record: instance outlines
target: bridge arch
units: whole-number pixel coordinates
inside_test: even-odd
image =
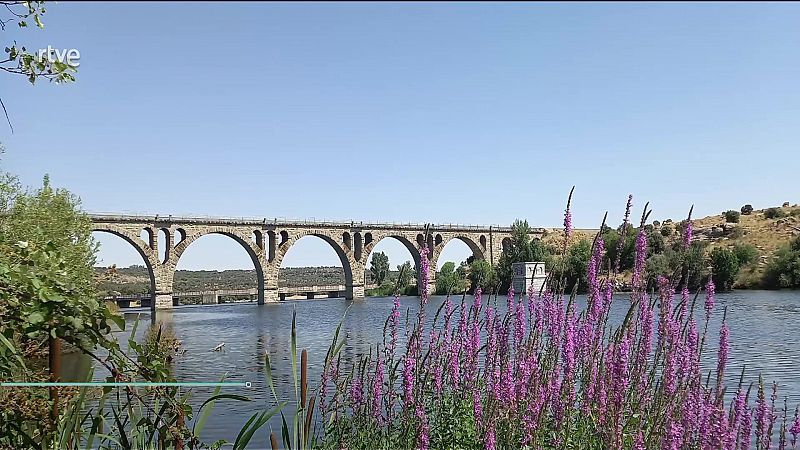
[[[480,240],[476,242],[473,237],[465,234],[455,234],[448,239],[444,241],[442,245],[442,249],[455,240],[460,241],[467,245],[470,251],[472,251],[472,256],[477,259],[485,259],[485,246],[482,247]]]
[[[411,261],[417,271],[422,267],[420,249],[414,241],[414,236],[405,236],[401,234],[391,233],[381,234],[373,233],[373,240],[363,248],[365,257],[363,263],[365,271],[364,277],[367,281],[369,277],[367,270],[367,266],[371,264],[371,258],[373,253],[381,243],[386,243],[387,240],[393,240],[402,244],[406,249],[411,257]],[[393,269],[392,264],[390,264],[390,270]],[[416,277],[419,278],[419,273]]]
[[[92,232],[109,234],[120,238],[134,248],[141,257],[146,268],[149,281],[150,291],[151,296],[155,296],[157,291],[155,271],[153,264],[154,252],[150,247],[146,247],[144,242],[141,237],[127,230],[108,225],[109,226],[92,226]],[[151,308],[155,308],[155,302],[151,297]]]
[[[345,241],[346,237],[340,232],[324,232],[317,230],[301,230],[290,232],[285,230],[280,233],[286,236],[286,240],[278,247],[274,263],[275,268],[279,272],[285,256],[297,242],[306,237],[315,237],[320,239],[326,243],[333,249],[341,264],[344,274],[348,298],[354,298],[363,297],[364,277],[363,265],[353,257],[353,251],[346,247]]]
[[[265,277],[262,262],[262,254],[257,243],[253,241],[252,234],[248,236],[223,229],[213,229],[192,233],[184,231],[185,238],[174,247],[171,258],[166,262],[170,266],[173,278],[179,261],[191,244],[204,237],[214,235],[227,237],[238,243],[240,247],[244,249],[253,264],[256,273],[256,277],[258,297],[258,303],[263,305],[264,301]]]

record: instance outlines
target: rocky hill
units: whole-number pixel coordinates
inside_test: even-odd
[[[743,215],[740,208],[735,211],[740,213],[738,223],[727,221],[725,212],[716,215],[700,218],[693,221],[694,236],[698,240],[707,242],[709,251],[718,245],[731,248],[738,244],[748,244],[754,246],[758,253],[757,261],[741,270],[736,285],[740,287],[754,287],[758,285],[768,264],[773,257],[777,249],[786,244],[795,236],[800,235],[800,205],[791,205],[787,202],[780,207],[775,207],[756,210]]]

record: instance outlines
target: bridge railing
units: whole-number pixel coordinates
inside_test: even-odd
[[[295,219],[278,217],[272,218],[240,217],[194,216],[131,214],[99,213],[88,213],[94,221],[125,222],[161,222],[196,223],[200,224],[209,223],[214,223],[260,225],[302,226],[329,227],[349,227],[411,229],[418,230],[427,227],[437,230],[472,231],[485,231],[490,230],[503,232],[512,230],[509,226],[492,225],[448,224],[435,224],[408,222],[381,222],[359,221],[344,221],[305,219]]]

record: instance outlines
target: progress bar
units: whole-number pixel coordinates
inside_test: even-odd
[[[249,382],[0,382],[0,387],[241,387],[250,388],[252,384]]]

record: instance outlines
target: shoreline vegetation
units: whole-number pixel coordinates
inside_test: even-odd
[[[630,196],[622,224],[615,230],[603,225],[591,241],[573,231],[568,200],[562,232],[531,241],[524,222],[515,223],[517,233],[496,268],[481,260],[443,266],[436,289],[473,293],[449,297],[431,319],[426,312],[428,279],[423,275],[419,315],[402,319],[398,295],[387,318],[383,339],[369,351],[347,360],[341,352],[345,342],[338,327],[325,358],[318,384],[307,378],[307,351],[297,348],[297,328],[293,319],[290,338],[292,375],[294,398],[279,398],[275,392],[270,355],[266,354],[263,374],[275,400],[252,413],[233,442],[204,442],[199,438],[217,403],[251,401],[247,397],[217,391],[193,408],[188,400],[195,394],[173,386],[143,387],[0,389],[0,448],[111,448],[244,449],[273,418],[283,423],[261,446],[276,449],[464,448],[493,450],[501,448],[614,448],[635,449],[722,448],[739,449],[796,448],[800,428],[800,411],[780,401],[776,382],[726,385],[726,374],[740,370],[740,363],[729,360],[730,337],[725,312],[715,308],[715,292],[726,276],[714,264],[708,272],[702,239],[688,216],[666,240],[656,225],[646,225],[650,212],[646,204],[638,227],[632,226]],[[46,177],[40,190],[24,191],[12,176],[3,174],[0,197],[0,381],[58,381],[60,348],[73,348],[88,355],[108,383],[146,382],[175,383],[173,366],[181,361],[180,335],[158,322],[141,334],[134,324],[124,353],[112,330],[127,327],[119,312],[100,301],[94,265],[97,252],[90,224],[76,197],[65,190],[51,187]],[[497,307],[498,293],[508,281],[510,264],[517,259],[547,261],[550,277],[543,292],[507,293],[505,312]],[[615,287],[623,272],[630,271],[631,299],[614,299]],[[611,302],[626,303],[629,312],[620,325],[608,321]],[[800,240],[795,238],[776,259],[794,264]],[[395,279],[395,294],[410,281],[413,268],[405,264]],[[711,317],[722,317],[719,337],[706,335]],[[575,298],[582,285],[587,293],[586,309],[578,311]],[[421,247],[421,274],[428,274],[427,247]],[[702,355],[716,354],[716,367],[701,366]],[[659,255],[669,255],[662,267],[651,262]],[[791,270],[782,281],[795,282]],[[99,401],[88,409],[88,398]]]

